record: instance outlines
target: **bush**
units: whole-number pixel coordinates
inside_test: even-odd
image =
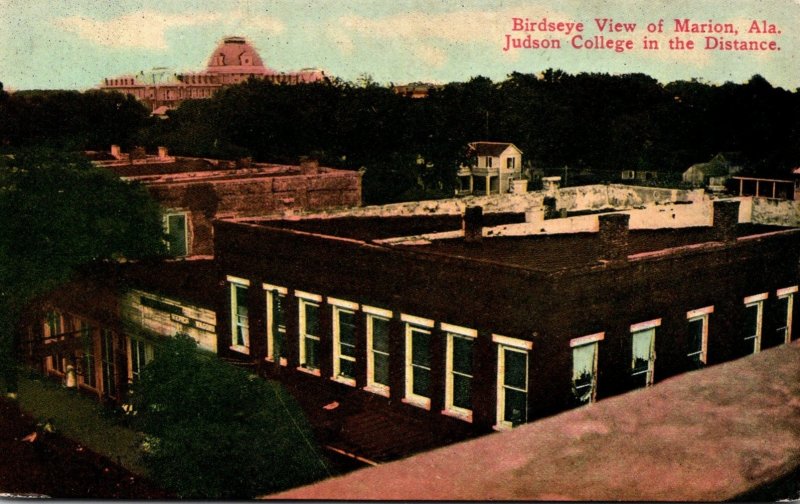
[[[205,499],[248,498],[312,482],[329,475],[327,466],[314,442],[313,436],[298,406],[279,384],[266,381],[214,358],[199,354],[195,340],[187,336],[180,335],[158,348],[155,359],[144,368],[139,379],[132,387],[131,400],[136,412],[135,422],[148,436],[144,459],[152,478],[184,498]]]

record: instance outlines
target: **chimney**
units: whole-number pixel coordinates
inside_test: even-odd
[[[119,145],[113,144],[115,145],[111,145],[110,152],[111,156],[115,158],[116,159],[121,159],[121,150]]]
[[[543,191],[549,196],[556,196],[560,187],[561,177],[559,176],[552,176],[548,177],[542,177]]]
[[[300,162],[301,172],[309,174],[314,174],[319,172],[319,161],[313,157],[305,156],[300,157]]]
[[[163,146],[158,146],[158,158],[162,160],[167,158],[168,156],[168,151],[167,147]]]
[[[731,200],[719,200],[713,202],[713,231],[716,239],[720,241],[731,242],[736,240],[736,230],[739,220],[739,210],[740,202]]]
[[[462,225],[464,232],[464,238],[466,243],[480,243],[482,238],[483,224],[483,210],[481,206],[471,206],[466,208],[463,218]]]
[[[251,166],[252,158],[250,157],[244,157],[242,158],[238,158],[235,163],[235,168],[240,169],[249,168]]]
[[[623,260],[627,257],[629,250],[629,220],[630,216],[627,214],[605,214],[598,217],[599,225],[599,231],[598,236],[601,248],[602,258],[609,260]]]

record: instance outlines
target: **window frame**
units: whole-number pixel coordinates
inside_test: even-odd
[[[573,369],[573,377],[572,381],[573,395],[576,388],[574,376],[575,370],[575,362],[574,353],[575,349],[590,346],[594,346],[594,353],[592,367],[592,375],[590,397],[588,403],[581,403],[581,405],[594,403],[596,400],[598,377],[599,342],[604,340],[605,336],[605,332],[599,332],[588,335],[571,339],[570,342],[570,348],[572,349]]]
[[[251,283],[251,281],[242,278],[229,275],[226,277],[229,284],[230,312],[229,313],[230,318],[231,340],[230,349],[243,354],[249,354],[250,350],[249,346],[250,340],[249,306],[245,306],[247,309],[247,316],[242,320],[239,314],[238,309],[237,289],[244,289],[246,297]],[[242,336],[243,344],[241,345],[236,342],[236,338],[239,328],[242,328]]]
[[[306,360],[306,351],[305,344],[307,339],[315,341],[321,347],[321,335],[314,335],[306,332],[307,328],[306,311],[306,306],[314,306],[318,311],[317,316],[319,321],[321,321],[323,297],[321,295],[295,290],[295,296],[298,300],[297,304],[298,308],[298,321],[299,363],[297,370],[317,376],[321,375],[318,361],[315,367],[308,367]],[[319,353],[316,357],[319,359]]]
[[[286,357],[275,356],[275,328],[273,323],[275,311],[275,294],[282,296],[286,299],[288,296],[288,289],[285,287],[264,283],[261,285],[265,292],[266,314],[267,353],[264,360],[274,362],[278,359],[280,366],[286,366],[288,362]],[[284,323],[283,328],[283,342],[285,347],[287,343],[287,337],[288,331],[286,325],[287,314],[285,306],[282,306]],[[278,326],[278,332],[280,332],[280,326]]]
[[[358,360],[357,355],[358,327],[357,322],[357,318],[360,305],[357,303],[336,298],[328,297],[327,300],[328,304],[332,306],[333,368],[331,379],[337,382],[352,386],[356,386],[356,376],[348,377],[341,375],[341,360],[352,362],[355,367]],[[341,330],[341,315],[343,312],[353,314],[354,328],[354,335],[353,352],[356,356],[347,356],[342,353]]]
[[[700,360],[704,366],[708,364],[708,338],[709,332],[710,316],[714,311],[714,305],[688,311],[686,315],[687,324],[696,321],[702,321],[701,348],[700,352],[691,352],[686,355],[691,358],[691,357],[700,354]]]
[[[445,376],[445,407],[442,413],[446,415],[453,416],[472,423],[473,413],[473,409],[460,407],[454,404],[455,396],[454,384],[456,375],[468,377],[470,381],[470,391],[472,391],[472,385],[474,378],[474,368],[471,375],[461,372],[455,371],[453,367],[454,363],[454,346],[456,338],[469,340],[472,347],[473,354],[471,366],[474,366],[474,347],[477,336],[477,330],[461,326],[449,324],[442,322],[439,327],[445,334],[446,341]],[[472,396],[469,401],[472,403]]]
[[[190,247],[189,246],[189,211],[168,210],[164,215],[163,220],[163,228],[166,235],[170,236],[170,228],[169,217],[182,217],[184,222],[184,229],[183,233],[184,249],[185,249],[183,254],[174,254],[174,257],[185,257],[189,256]],[[166,240],[168,252],[172,253],[170,246],[170,241]]]
[[[128,379],[129,383],[133,383],[138,377],[145,366],[154,359],[154,349],[152,343],[140,338],[127,337],[127,349],[128,357],[127,361],[128,373]],[[142,354],[140,356],[138,345],[141,345]],[[136,354],[136,359],[133,358]],[[133,368],[138,367],[138,369]]]
[[[425,409],[430,409],[431,401],[430,397],[422,396],[414,393],[414,379],[413,372],[415,368],[427,370],[431,378],[430,383],[433,384],[432,377],[433,377],[432,368],[413,363],[413,335],[414,331],[427,334],[432,339],[433,335],[434,321],[432,320],[402,313],[400,320],[404,322],[405,346],[405,393],[402,401]],[[427,352],[431,352],[430,346]]]
[[[751,354],[759,353],[761,351],[763,335],[764,300],[768,299],[769,293],[765,292],[763,293],[757,294],[745,297],[743,301],[746,310],[753,307],[757,308],[756,317],[756,334],[745,336],[744,341],[753,339],[753,349]]]
[[[97,390],[96,363],[96,358],[94,350],[93,328],[89,322],[83,319],[78,319],[78,325],[80,336],[85,344],[80,359],[81,364],[80,368],[82,372],[78,373],[79,383],[84,386],[93,390]]]
[[[117,398],[117,393],[116,372],[117,364],[115,360],[114,337],[115,335],[111,329],[103,328],[100,331],[101,353],[101,374],[102,394],[108,397]]]
[[[784,330],[784,343],[788,345],[792,340],[793,308],[795,295],[798,291],[798,286],[797,285],[785,288],[776,290],[776,297],[778,300],[783,299],[787,299],[787,305],[786,320],[784,321],[785,325],[776,330]]]
[[[524,393],[526,400],[524,421],[521,424],[527,423],[528,419],[528,402],[530,371],[530,353],[533,347],[533,342],[495,334],[492,334],[492,341],[497,344],[497,349],[496,414],[496,423],[494,427],[495,430],[509,430],[515,427],[513,423],[505,420],[504,416],[505,408],[505,392],[506,388]],[[505,350],[516,352],[525,355],[525,389],[523,390],[505,384]]]
[[[656,337],[657,333],[656,329],[661,326],[662,318],[651,320],[630,325],[631,341],[631,353],[632,357],[631,368],[631,377],[643,374],[643,372],[638,372],[634,373],[633,348],[634,338],[636,334],[652,330],[652,336],[650,342],[649,356],[648,363],[648,367],[645,372],[647,375],[645,379],[645,388],[654,385],[654,376],[656,355],[655,346]]]
[[[383,384],[375,382],[375,353],[387,356],[387,364],[391,365],[391,352],[383,352],[374,348],[374,320],[377,319],[385,320],[389,326],[393,317],[393,312],[385,309],[364,305],[361,306],[366,318],[366,335],[367,357],[366,367],[367,369],[367,383],[364,389],[370,392],[389,397],[391,388],[389,384]],[[389,332],[392,329],[388,328]]]

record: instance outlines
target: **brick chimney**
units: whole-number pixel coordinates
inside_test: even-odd
[[[113,144],[110,148],[110,155],[116,159],[121,159],[121,149],[119,145]]]
[[[739,210],[740,202],[729,200],[719,200],[713,202],[713,229],[716,240],[730,242],[736,240],[736,230],[739,220]]]
[[[479,206],[470,206],[465,209],[465,211],[462,222],[462,226],[464,231],[464,238],[466,243],[480,243],[482,238],[483,222],[483,209]]]
[[[598,236],[601,248],[602,258],[609,260],[624,260],[627,256],[629,252],[629,222],[630,216],[627,214],[605,214],[598,217],[599,223],[599,231]]]
[[[319,161],[313,157],[305,156],[300,157],[300,163],[301,171],[306,174],[315,174],[319,172]]]
[[[158,149],[158,158],[162,160],[167,158],[168,156],[168,151],[167,147],[163,146],[159,146]]]

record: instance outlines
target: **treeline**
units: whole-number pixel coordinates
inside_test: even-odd
[[[523,150],[525,161],[536,167],[604,170],[641,169],[680,172],[695,163],[706,161],[719,152],[735,153],[736,160],[755,173],[780,173],[800,164],[800,98],[797,93],[774,87],[758,74],[744,84],[712,85],[697,81],[679,81],[663,85],[647,75],[568,74],[554,69],[538,75],[514,73],[500,83],[481,77],[432,90],[427,99],[412,99],[396,95],[389,87],[338,82],[297,86],[280,86],[254,80],[222,90],[211,99],[186,102],[166,120],[147,119],[131,99],[97,93],[44,95],[35,93],[11,95],[11,101],[23,101],[29,112],[9,118],[27,123],[34,119],[52,124],[22,125],[14,138],[5,133],[6,142],[34,141],[71,132],[84,147],[105,148],[113,141],[125,145],[139,144],[151,148],[165,144],[176,154],[230,158],[248,156],[261,161],[296,163],[299,156],[314,155],[327,165],[351,169],[366,168],[364,194],[368,203],[452,193],[456,167],[463,159],[466,143],[477,140],[511,141]],[[63,105],[83,99],[93,102],[82,108]],[[108,127],[107,113],[112,112],[114,129]],[[50,100],[53,110],[38,110]],[[118,116],[108,107],[117,106]],[[66,128],[53,128],[60,121]]]

